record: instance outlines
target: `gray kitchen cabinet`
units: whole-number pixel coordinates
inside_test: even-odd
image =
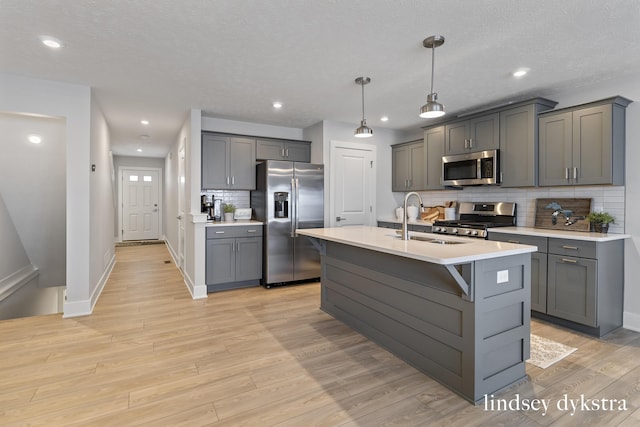
[[[500,155],[501,187],[525,187],[537,185],[538,177],[538,114],[543,111],[551,109],[558,103],[542,98],[537,98],[526,104],[518,107],[505,110],[500,112]]]
[[[624,240],[615,240],[602,242],[573,239],[509,234],[489,231],[489,240],[536,245],[539,251],[532,254],[532,302],[531,306],[534,316],[564,326],[600,337],[622,325],[624,281]]]
[[[255,188],[255,139],[236,137],[203,132],[202,137],[202,189],[211,189],[251,190]]]
[[[537,246],[538,250],[531,254],[531,310],[543,313],[547,313],[547,251],[548,239],[545,237],[505,234],[493,233],[489,232],[489,240]]]
[[[469,152],[473,152],[498,149],[500,142],[499,113],[493,113],[466,120],[445,124],[445,155],[463,154]]]
[[[206,231],[206,269],[205,276],[208,292],[259,285],[262,274],[262,224],[254,226],[226,226],[208,227]]]
[[[311,151],[310,142],[306,141],[290,141],[271,139],[258,139],[256,142],[256,158],[259,160],[286,160],[298,162],[304,162],[309,163],[311,159]]]
[[[420,140],[392,146],[392,191],[417,191],[425,189],[425,166],[424,141]]]
[[[595,102],[539,114],[539,185],[544,186],[577,185],[597,185],[601,184],[624,185],[625,112],[627,106],[631,101],[622,97],[614,97]]]
[[[424,131],[424,151],[425,157],[424,161],[425,171],[425,183],[424,190],[433,190],[444,189],[442,182],[442,158],[444,154],[445,126],[430,127]]]

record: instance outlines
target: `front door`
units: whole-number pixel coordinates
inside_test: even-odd
[[[332,164],[331,183],[332,193],[331,226],[364,225],[375,225],[374,199],[375,191],[375,154],[374,147],[365,144],[332,142]]]
[[[158,239],[159,235],[159,172],[156,170],[146,170],[124,169],[122,176],[122,217],[123,223],[122,240],[139,240]]]

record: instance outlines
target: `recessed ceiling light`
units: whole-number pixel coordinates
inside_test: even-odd
[[[56,49],[63,47],[64,45],[61,40],[58,39],[54,37],[45,35],[43,35],[39,37],[39,38],[44,45],[51,48]]]
[[[517,70],[512,74],[512,75],[517,78],[525,76],[528,72],[528,69],[522,68]]]
[[[139,149],[138,147],[137,152],[142,152],[143,151],[140,147]]]
[[[140,123],[144,125],[149,125],[149,121],[147,120],[141,120],[141,121]]]
[[[385,116],[384,116],[379,119],[383,122],[387,122],[389,119],[389,117]]]
[[[30,134],[32,135],[28,135],[28,141],[34,144],[39,144],[42,142],[42,138],[40,135],[34,134]]]
[[[272,103],[274,104],[272,104],[274,108],[278,109],[282,108],[283,104],[280,102],[276,102],[278,101],[274,102]]]

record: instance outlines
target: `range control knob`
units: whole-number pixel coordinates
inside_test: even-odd
[[[457,228],[453,228],[451,231],[451,234],[458,234],[458,230]]]
[[[475,236],[478,235],[478,231],[477,230],[473,230],[471,233],[471,235]]]
[[[467,229],[467,230],[464,231],[465,236],[466,235],[468,235],[472,234],[472,230]]]

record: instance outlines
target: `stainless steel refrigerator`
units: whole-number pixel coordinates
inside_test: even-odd
[[[251,206],[254,210],[256,219],[264,222],[263,276],[262,283],[266,288],[276,284],[320,278],[320,256],[317,250],[307,238],[296,234],[297,229],[324,227],[324,165],[295,162],[269,160],[257,165],[256,184],[257,189],[251,192]]]

